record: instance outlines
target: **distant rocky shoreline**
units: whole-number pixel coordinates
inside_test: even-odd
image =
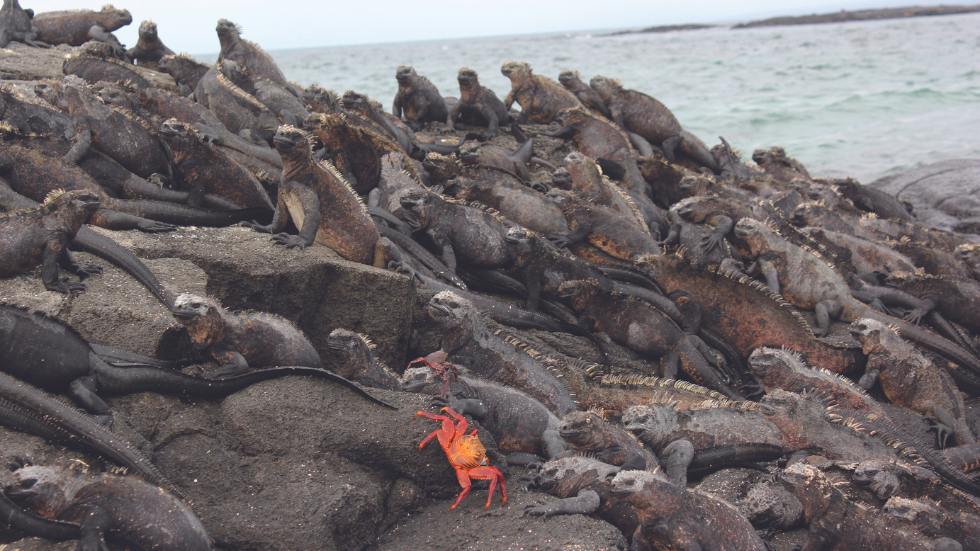
[[[927,7],[915,6],[850,11],[842,10],[837,12],[799,16],[783,16],[737,24],[730,27],[732,29],[740,29],[758,27],[834,23],[858,21],[961,14],[980,12],[980,4],[970,6],[931,6]],[[649,33],[658,33],[678,31],[696,30],[719,27],[723,25],[695,24],[685,24],[681,25],[656,26],[635,30],[627,30],[610,33],[606,36]]]

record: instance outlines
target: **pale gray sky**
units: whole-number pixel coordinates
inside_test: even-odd
[[[263,1],[252,0],[114,0],[116,7],[129,9],[134,23],[114,33],[128,48],[136,44],[139,23],[146,19],[155,20],[163,43],[175,51],[196,54],[217,53],[220,48],[214,29],[218,19],[226,18],[242,26],[243,36],[268,50],[489,36],[645,27],[689,23],[712,23],[751,20],[782,15],[797,15],[835,11],[913,5],[957,4],[948,0],[804,0],[791,1],[761,0],[608,0],[601,2],[569,2],[565,0],[348,0],[341,2],[330,0]],[[105,0],[20,0],[21,6],[40,12],[78,8],[100,9]]]

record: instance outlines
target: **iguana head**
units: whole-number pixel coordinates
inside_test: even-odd
[[[162,123],[160,130],[161,135],[171,149],[181,149],[186,146],[191,144],[194,136],[193,131],[189,126],[175,118],[172,118]]]
[[[754,350],[750,355],[748,361],[751,372],[762,379],[765,383],[770,383],[784,371],[792,369],[791,363],[795,361],[800,362],[799,356],[795,352],[785,349],[781,349],[766,347],[761,347]]]
[[[822,511],[831,506],[832,498],[838,491],[822,471],[816,467],[800,461],[784,469],[780,475],[780,481],[802,503],[808,521],[818,516]]]
[[[290,125],[283,125],[278,128],[277,132],[273,138],[273,144],[282,157],[301,158],[305,158],[312,155],[311,145],[309,135],[305,132],[297,128]]]
[[[530,65],[524,62],[508,61],[501,66],[501,73],[510,79],[513,84],[517,84],[531,78],[532,74],[532,70]]]
[[[564,160],[567,171],[573,181],[599,182],[602,178],[602,171],[599,165],[592,159],[579,152],[575,151],[566,156]]]
[[[341,100],[344,107],[348,109],[358,110],[359,111],[365,109],[371,105],[368,97],[364,95],[348,89],[343,95]]]
[[[199,347],[206,347],[223,334],[224,324],[222,317],[222,309],[216,300],[182,292],[175,300],[172,312],[173,317],[186,328],[193,344]]]
[[[100,12],[100,20],[106,31],[110,32],[132,23],[132,16],[128,10],[124,9],[118,9],[110,4],[106,4]],[[142,24],[140,30],[142,33]]]
[[[233,60],[225,59],[220,62],[219,67],[221,74],[227,78],[231,83],[245,91],[251,93],[255,91],[253,79],[247,74],[243,67]]]
[[[647,445],[654,449],[660,449],[670,443],[669,437],[671,432],[676,429],[678,413],[673,406],[664,404],[656,405],[634,406],[627,409],[621,420],[623,427],[631,432]]]
[[[442,203],[442,199],[436,194],[424,189],[416,189],[408,192],[399,198],[399,202],[402,207],[411,213],[422,226],[427,226],[432,219],[433,211],[437,204]]]
[[[323,113],[335,113],[340,111],[338,95],[334,91],[325,89],[315,84],[306,88],[303,94],[304,100],[309,106],[311,111]]]
[[[474,165],[478,164],[482,153],[482,146],[477,142],[467,142],[459,147],[459,159],[461,163],[468,165]]]
[[[225,19],[220,19],[217,24],[216,30],[221,46],[222,53],[227,53],[240,41],[241,27],[230,21]]]
[[[947,520],[948,514],[933,502],[924,500],[915,500],[894,496],[883,505],[883,511],[887,514],[913,524],[926,534],[937,533],[942,529],[943,525]]]
[[[518,226],[515,226],[508,229],[504,237],[505,242],[512,248],[516,255],[515,264],[519,267],[523,267],[530,260],[529,256],[532,252],[535,243],[534,240],[539,238],[530,231]]]
[[[457,350],[474,335],[474,331],[480,322],[479,313],[474,305],[468,300],[451,291],[443,291],[432,297],[426,310],[429,316],[443,328],[443,336],[442,349],[451,354]]]
[[[359,369],[370,364],[373,355],[371,350],[375,345],[364,335],[341,328],[332,331],[328,337],[326,344],[328,352],[334,360],[333,370],[347,378],[352,378],[356,376]]]
[[[618,498],[627,500],[635,504],[643,500],[640,496],[646,489],[647,485],[656,482],[658,475],[650,471],[632,470],[620,471],[613,479],[611,485],[611,491],[613,495]]]
[[[595,75],[590,81],[589,85],[600,97],[603,101],[607,101],[616,95],[622,92],[622,84],[617,80],[608,78],[600,75]]]
[[[71,506],[71,502],[82,481],[77,479],[79,475],[66,468],[41,466],[27,464],[17,469],[12,473],[13,481],[5,490],[6,495],[40,515],[49,518],[56,518]]]
[[[68,192],[57,190],[49,194],[43,205],[50,211],[56,211],[62,213],[68,226],[76,231],[100,208],[101,198],[98,194],[85,190],[76,190]]]
[[[573,310],[580,311],[585,309],[594,301],[596,293],[599,288],[598,282],[593,280],[570,280],[561,284],[558,291],[558,295],[563,299],[570,304]]]
[[[901,340],[894,330],[885,324],[877,320],[869,318],[863,318],[855,321],[849,325],[848,330],[850,334],[862,344],[862,350],[865,355],[875,353],[890,352],[895,352],[896,339]]]
[[[158,40],[158,31],[156,23],[151,20],[145,20],[140,23],[138,34],[140,39],[144,39],[150,42],[154,42]]]
[[[590,449],[601,444],[604,440],[603,431],[607,422],[593,412],[574,411],[568,414],[563,418],[559,430],[560,437],[577,449],[584,448]]]
[[[64,101],[70,111],[76,112],[80,109],[88,105],[94,105],[97,101],[100,106],[100,104],[86,81],[75,75],[71,74],[62,77],[62,89]]]
[[[558,81],[567,88],[578,87],[575,85],[581,85],[580,72],[565,69],[560,71],[558,77]]]
[[[473,91],[479,88],[480,86],[478,75],[476,71],[466,67],[459,68],[457,79],[461,91]]]
[[[771,230],[763,223],[751,218],[742,218],[736,224],[734,230],[735,235],[738,241],[738,251],[753,259],[769,249],[769,244],[774,237]]]
[[[414,68],[410,66],[399,66],[396,71],[396,78],[399,87],[399,91],[406,92],[412,92],[414,88],[417,76],[418,76]]]
[[[431,181],[438,183],[444,181],[459,172],[459,168],[457,162],[457,158],[452,155],[443,155],[435,152],[431,152],[426,154],[422,164],[424,169],[429,173]]]

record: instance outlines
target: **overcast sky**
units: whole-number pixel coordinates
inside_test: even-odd
[[[195,54],[217,53],[220,48],[214,29],[218,19],[226,18],[242,26],[243,36],[268,50],[487,36],[630,28],[689,23],[714,23],[740,21],[784,15],[797,15],[835,11],[913,5],[959,4],[954,0],[782,0],[607,0],[600,2],[569,2],[565,0],[372,0],[339,2],[331,0],[115,0],[115,7],[129,9],[134,23],[114,33],[128,48],[136,44],[139,23],[147,18],[156,21],[161,40],[174,51]],[[21,6],[37,12],[83,8],[100,10],[105,0],[20,0]]]

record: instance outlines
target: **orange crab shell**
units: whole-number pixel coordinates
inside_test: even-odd
[[[458,481],[463,489],[457,497],[449,510],[455,509],[471,489],[471,479],[490,480],[487,502],[484,509],[489,508],[496,486],[500,483],[503,505],[507,500],[506,487],[502,473],[497,468],[488,465],[484,447],[476,435],[476,428],[469,434],[465,434],[468,427],[467,421],[450,407],[444,407],[439,411],[445,411],[450,417],[420,411],[415,415],[442,422],[441,428],[434,431],[421,441],[419,451],[436,437],[456,472]],[[453,419],[459,422],[454,427]]]

